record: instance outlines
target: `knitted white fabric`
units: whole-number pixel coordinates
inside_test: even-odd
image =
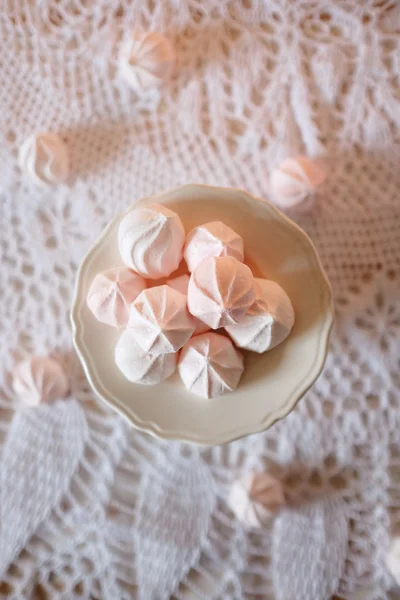
[[[309,569],[318,579],[311,589],[330,593],[340,578],[339,591],[344,595],[367,589],[370,600],[385,598],[393,584],[384,567],[385,554],[400,515],[400,301],[400,166],[400,5],[394,1],[242,0],[152,0],[132,1],[8,0],[0,14],[1,61],[0,229],[0,378],[0,434],[3,447],[0,462],[0,591],[8,598],[163,600],[192,597],[210,600],[248,600],[283,598],[274,588],[282,580],[272,565],[281,565],[279,531],[297,531],[301,550],[303,519],[310,521],[309,539],[333,541],[335,559],[330,566]],[[68,315],[78,263],[109,220],[133,201],[181,183],[204,183],[243,188],[258,196],[268,197],[268,173],[281,159],[299,154],[322,157],[328,173],[311,214],[298,220],[316,244],[334,289],[338,317],[324,373],[288,418],[266,432],[220,447],[206,449],[159,441],[134,430],[94,398],[72,353]],[[139,97],[117,76],[116,59],[122,39],[134,29],[162,31],[177,51],[177,71],[168,87]],[[294,520],[269,529],[247,532],[226,505],[230,481],[250,469],[259,471],[271,464],[285,486]],[[72,382],[72,397],[42,408],[22,409],[12,393],[9,377],[16,360],[30,353],[57,352],[66,363]],[[70,148],[72,180],[55,188],[39,189],[17,166],[17,148],[32,132],[58,132]],[[347,522],[337,532],[332,525],[338,505],[346,505]],[[313,508],[296,513],[304,498],[318,499]],[[330,553],[316,550],[310,555],[330,564]],[[299,571],[308,569],[300,552]]]

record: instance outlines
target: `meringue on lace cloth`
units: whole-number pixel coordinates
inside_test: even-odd
[[[399,306],[400,206],[399,143],[400,7],[392,2],[342,2],[318,3],[266,0],[262,3],[176,0],[111,3],[58,2],[24,3],[11,0],[0,16],[2,46],[1,81],[3,143],[0,150],[1,220],[1,393],[0,434],[3,447],[0,463],[2,591],[9,598],[137,598],[183,598],[190,587],[207,600],[275,599],[270,543],[280,529],[247,533],[226,506],[231,481],[248,470],[262,471],[273,462],[292,500],[334,490],[347,505],[349,544],[338,591],[346,597],[355,589],[368,589],[370,599],[384,598],[393,583],[384,566],[390,535],[398,528],[400,451]],[[268,197],[269,172],[283,159],[301,154],[323,158],[328,177],[317,192],[313,212],[298,221],[314,240],[335,291],[337,320],[324,373],[289,417],[266,432],[220,447],[199,450],[157,440],[131,429],[121,418],[96,401],[73,358],[69,358],[72,398],[20,413],[8,377],[15,363],[29,354],[67,353],[72,349],[68,315],[77,268],[84,254],[116,212],[125,211],[132,201],[182,183],[195,182],[240,187],[260,197]],[[149,90],[140,98],[118,76],[116,62],[122,35],[133,28],[163,32],[173,44],[177,55],[176,71],[167,88]],[[65,186],[40,190],[18,168],[19,145],[34,131],[57,131],[68,145],[72,178]],[[182,456],[193,461],[193,469],[182,468]],[[169,576],[149,580],[149,569]],[[319,582],[316,589],[331,589],[331,582]],[[163,497],[168,497],[168,505],[160,512]],[[31,460],[29,472],[23,458]]]

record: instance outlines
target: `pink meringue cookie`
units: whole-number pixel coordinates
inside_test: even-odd
[[[198,226],[188,234],[185,242],[184,255],[189,271],[192,272],[207,258],[213,256],[232,256],[242,263],[244,258],[243,242],[242,238],[232,229],[220,221],[215,221]]]
[[[172,375],[176,368],[178,355],[173,353],[154,355],[142,350],[135,340],[135,333],[128,329],[121,334],[115,349],[115,361],[117,366],[125,377],[130,381],[138,384],[153,385],[160,383]]]
[[[287,159],[273,171],[270,177],[270,186],[273,202],[280,208],[284,210],[289,209],[299,208],[306,210],[310,208],[313,202],[314,193],[316,189],[325,179],[326,175],[319,165],[312,160],[304,156],[298,156],[300,157]]]
[[[174,289],[178,291],[187,296],[190,277],[186,274],[167,280],[167,284]],[[198,335],[206,332],[210,330],[210,327],[195,317],[192,317],[195,324],[195,330],[193,335]]]
[[[94,315],[99,321],[115,327],[122,327],[127,324],[129,316],[130,305],[136,298],[146,287],[146,282],[140,275],[125,267],[116,267],[100,273],[96,276],[91,285],[87,297],[87,304]]]
[[[158,88],[164,84],[171,76],[174,69],[175,61],[175,53],[169,40],[161,34],[156,32],[138,32],[133,33],[122,47],[119,56],[119,72],[129,85],[138,93],[142,93],[151,88]]]
[[[253,281],[253,276],[249,267],[232,257],[211,257],[203,261],[191,275],[188,292],[188,306],[190,313],[214,329],[240,322],[256,298]]]
[[[236,346],[258,353],[262,353],[273,348],[282,342],[289,334],[294,324],[295,316],[291,302],[285,291],[274,281],[255,278],[256,299],[240,323],[227,326],[226,330]]]
[[[167,280],[167,285],[178,291],[186,296],[187,296],[190,277],[188,274],[184,274]]]
[[[156,279],[167,277],[176,270],[181,262],[185,237],[185,231],[179,216],[165,207],[155,204],[147,207],[138,207],[127,214],[122,220],[119,226],[118,237],[119,250],[124,263],[145,278]]]
[[[205,398],[211,398],[236,390],[244,369],[243,357],[227,337],[213,332],[209,332],[190,339],[182,350],[178,365],[179,374],[186,388],[193,393]]]
[[[186,296],[166,285],[161,285],[143,291],[131,306],[128,326],[142,350],[154,354],[176,353],[188,341],[195,329],[194,321],[187,309]]]
[[[268,524],[271,519],[286,503],[285,497],[282,485],[275,477],[268,473],[251,473],[233,482],[228,499],[228,504],[235,515],[245,526],[259,528]]]
[[[47,356],[34,356],[21,362],[16,366],[12,383],[14,391],[23,403],[30,406],[36,406],[42,403],[48,403],[64,397],[68,394],[69,388],[69,383],[67,374],[63,366],[54,358]]]

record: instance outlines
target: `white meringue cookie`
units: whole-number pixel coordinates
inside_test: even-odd
[[[134,333],[136,341],[143,351],[155,354],[175,353],[188,341],[195,329],[194,321],[187,309],[186,296],[166,285],[161,285],[143,291],[131,306],[130,315],[128,325],[130,331]]]
[[[174,69],[175,61],[175,53],[168,39],[159,33],[153,32],[147,33],[135,32],[122,47],[119,57],[119,72],[129,85],[138,93],[142,93],[150,88],[159,87],[170,78]]]
[[[256,298],[253,282],[253,278],[250,268],[232,257],[211,257],[203,261],[191,275],[188,292],[188,306],[190,313],[214,329],[240,322]]]
[[[68,149],[66,145],[59,136],[53,133],[39,133],[32,135],[24,141],[19,150],[19,165],[22,171],[26,172],[33,180],[36,184],[42,187],[51,186],[66,180],[69,173],[69,160]]]
[[[212,398],[235,390],[243,373],[243,357],[228,338],[212,331],[192,338],[187,343],[182,350],[178,366],[180,376],[186,388],[193,393],[205,398]]]
[[[122,327],[127,324],[129,317],[130,305],[143,290],[147,287],[146,282],[140,275],[125,267],[116,267],[97,274],[90,287],[87,297],[87,303],[97,320],[115,327]]]
[[[167,285],[175,289],[183,294],[187,297],[189,281],[190,279],[189,275],[185,274],[174,278],[167,280]],[[198,335],[210,330],[210,327],[195,317],[192,317],[195,325],[195,330],[193,335]]]
[[[282,485],[275,477],[268,473],[251,473],[234,482],[231,488],[228,500],[228,504],[231,509],[239,520],[247,527],[264,527],[286,502]]]
[[[240,323],[227,326],[226,330],[233,341],[238,347],[260,353],[270,350],[282,342],[289,334],[294,324],[295,317],[293,308],[289,298],[284,290],[275,282],[269,280],[255,278],[256,299]]]
[[[300,208],[306,210],[310,208],[312,204],[315,190],[325,179],[326,175],[319,165],[307,157],[300,156],[293,159],[287,159],[273,171],[270,177],[270,187],[272,195],[272,199],[276,205],[284,210],[289,209]]]
[[[144,277],[151,279],[157,279],[168,276],[177,269],[181,261],[185,236],[184,228],[178,215],[163,206],[157,204],[147,207],[140,207],[131,211],[124,217],[119,226],[118,241],[120,254],[125,264]]]
[[[34,356],[21,362],[16,366],[12,384],[15,392],[22,402],[30,406],[36,406],[42,403],[48,403],[64,397],[68,394],[69,388],[69,383],[67,375],[62,365],[56,359],[46,356]]]
[[[242,238],[233,230],[220,221],[214,221],[197,227],[190,232],[186,238],[184,250],[184,257],[188,266],[189,271],[192,272],[207,258],[213,256],[232,256],[242,263],[244,258],[243,243]]]
[[[138,384],[153,385],[160,383],[172,375],[176,368],[178,355],[173,353],[154,355],[142,350],[135,340],[135,333],[127,329],[120,337],[115,349],[115,361],[117,366],[125,377],[130,381]]]

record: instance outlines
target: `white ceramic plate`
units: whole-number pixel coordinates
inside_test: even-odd
[[[122,264],[117,245],[118,226],[124,215],[117,215],[105,230],[84,260],[79,271],[74,302],[71,314],[75,346],[91,386],[100,397],[124,416],[136,427],[163,438],[176,439],[204,444],[222,444],[243,436],[264,430],[288,414],[319,375],[325,362],[329,335],[333,321],[333,312],[330,286],[313,245],[305,233],[270,204],[239,190],[198,185],[186,185],[143,200],[139,204],[162,203],[179,214],[187,231],[200,224],[214,220],[221,220],[239,233],[244,239],[246,260],[256,275],[275,280],[285,289],[292,301],[296,317],[294,328],[285,342],[263,355],[245,353],[245,372],[236,391],[211,400],[202,399],[188,392],[175,372],[172,378],[157,386],[143,386],[131,383],[123,377],[114,362],[114,349],[120,332],[96,321],[86,304],[87,291],[95,275],[102,270]]]

